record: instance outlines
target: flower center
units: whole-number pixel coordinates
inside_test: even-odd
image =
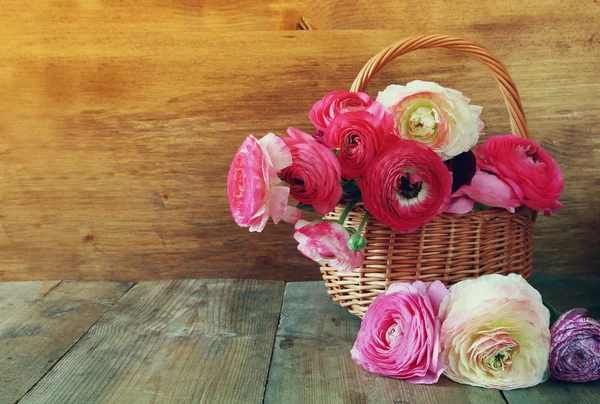
[[[397,191],[398,191],[400,195],[406,199],[412,199],[418,196],[422,189],[422,182],[411,183],[410,179],[410,175],[408,172],[406,175],[401,177],[397,187]]]
[[[318,143],[325,144],[324,137],[324,132],[319,130],[318,130],[311,135]]]
[[[534,163],[540,162],[539,161],[539,157],[537,151],[535,150],[531,151],[531,150],[527,152],[527,158]]]
[[[513,356],[517,354],[519,350],[518,344],[512,344],[502,349],[489,357],[485,361],[490,370],[495,371],[503,371],[512,367],[512,360]]]
[[[350,133],[346,138],[345,144],[350,147],[354,147],[358,145],[359,143],[359,136],[355,133]]]
[[[411,135],[418,137],[423,137],[425,138],[431,136],[437,130],[437,126],[439,122],[439,115],[434,109],[427,107],[420,107],[411,113],[408,123]]]
[[[395,324],[387,330],[386,337],[388,341],[389,344],[393,344],[396,340],[401,340],[403,336],[403,331],[399,328],[399,324]]]

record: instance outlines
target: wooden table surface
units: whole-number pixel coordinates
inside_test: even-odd
[[[435,386],[415,385],[370,374],[353,363],[349,353],[361,322],[328,297],[322,282],[283,283],[279,281],[199,279],[131,283],[104,281],[83,281],[0,283],[0,403],[380,403],[591,403],[600,401],[600,382],[578,385],[550,381],[531,389],[501,392],[456,384],[443,377]],[[560,309],[585,306],[598,300],[599,277],[542,275],[534,278],[533,284]]]

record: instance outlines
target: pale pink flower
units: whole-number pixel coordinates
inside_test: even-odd
[[[301,220],[296,223],[295,228],[294,239],[299,243],[298,250],[305,256],[322,265],[327,265],[333,269],[340,272],[351,272],[355,269],[361,267],[363,262],[363,255],[362,251],[351,251],[348,245],[349,233],[343,226],[338,223],[327,222],[323,221],[311,222]]]
[[[481,171],[477,171],[472,179],[470,185],[464,185],[455,192],[452,196],[449,204],[445,211],[451,213],[463,214],[472,210],[474,206],[474,201],[478,202],[486,206],[504,208],[514,214],[516,208],[522,205],[513,188],[507,184],[495,175]]]
[[[495,274],[462,281],[452,286],[449,294],[440,305],[442,361],[447,365],[445,374],[454,381],[475,386],[508,390],[533,386],[547,379],[546,371],[547,367],[550,341],[549,324],[549,312],[542,302],[541,295],[520,276],[515,274],[504,275]]]
[[[372,373],[406,380],[411,383],[428,384],[436,383],[446,366],[440,359],[440,333],[441,325],[438,315],[440,303],[450,293],[440,281],[436,281],[426,286],[423,282],[418,281],[411,283],[392,283],[386,292],[378,296],[369,307],[363,321],[351,354],[354,361]]]
[[[405,85],[391,85],[378,94],[377,101],[385,106],[394,119],[396,132],[401,138],[418,141],[425,144],[441,156],[444,161],[469,150],[476,144],[484,126],[480,118],[482,107],[468,104],[471,100],[458,91],[440,86],[436,83],[417,80]]]
[[[250,231],[263,231],[269,216],[277,224],[281,219],[292,224],[300,219],[300,211],[287,205],[290,188],[279,179],[277,173],[292,164],[292,157],[288,148],[282,140],[270,132],[260,140],[249,135],[238,150],[232,162],[227,180],[230,211],[237,224],[242,227],[249,227]]]

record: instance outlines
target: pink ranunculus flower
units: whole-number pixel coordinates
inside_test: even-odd
[[[441,325],[438,314],[440,304],[449,292],[439,280],[426,286],[423,282],[417,281],[412,283],[392,283],[386,292],[378,296],[369,307],[363,321],[351,354],[354,361],[372,373],[406,380],[411,383],[430,384],[436,383],[446,367],[440,357],[440,333]]]
[[[504,182],[511,186],[522,204],[536,210],[542,210],[547,216],[564,208],[558,201],[559,197],[564,187],[564,180],[560,169],[555,160],[550,156],[535,141],[516,137],[512,135],[490,137],[483,146],[477,147],[478,159],[477,164],[480,169],[495,174]]]
[[[327,94],[324,98],[316,102],[309,113],[309,117],[319,132],[320,131],[324,132],[331,122],[337,116],[343,113],[348,112],[363,110],[369,107],[374,102],[366,93],[358,92],[351,92],[344,90],[337,90]]]
[[[360,177],[365,168],[382,148],[386,138],[393,134],[393,123],[391,118],[380,104],[374,103],[369,109],[341,114],[336,117],[325,131],[324,140],[326,145],[331,148],[339,149],[338,158],[340,162],[343,179],[354,179]],[[379,108],[370,108],[377,104]]]
[[[233,160],[229,171],[227,180],[230,211],[237,224],[242,227],[249,227],[250,231],[262,231],[270,216],[276,224],[281,220],[294,223],[300,219],[300,211],[287,205],[290,188],[279,179],[277,173],[292,164],[292,156],[288,148],[282,140],[274,134],[270,133],[259,140],[249,135],[238,150]]]
[[[418,141],[428,146],[445,160],[449,159],[471,149],[477,142],[484,126],[480,118],[482,107],[468,104],[471,100],[458,91],[443,87],[435,83],[417,80],[404,85],[391,85],[378,94],[377,101],[385,106],[394,119],[396,132],[401,138]]]
[[[326,146],[320,143],[311,136],[291,126],[288,130],[289,137],[282,139],[289,148],[292,156],[292,164],[282,170],[282,179],[290,185],[291,196],[302,203],[312,205],[314,209],[323,214],[331,212],[338,203],[342,195],[343,190],[340,184],[341,178],[341,170],[339,162],[335,154]]]
[[[406,233],[412,232],[429,222],[446,208],[451,194],[452,178],[450,173],[439,156],[423,144],[412,140],[404,140],[393,137],[387,141],[382,150],[365,169],[362,177],[358,184],[361,190],[365,207],[374,217],[397,232]]]
[[[454,381],[475,386],[508,390],[533,386],[546,380],[550,339],[549,326],[550,315],[548,309],[543,305],[541,295],[520,276],[515,274],[504,275],[494,274],[462,281],[452,286],[449,294],[440,305],[442,361],[447,365],[445,374]]]
[[[327,265],[333,269],[340,272],[351,272],[355,269],[361,267],[363,262],[363,255],[362,251],[351,251],[348,245],[348,241],[350,237],[348,232],[341,224],[321,221],[313,222],[308,222],[302,219],[296,223],[295,228],[294,239],[299,243],[298,250],[305,256],[322,265]]]
[[[506,209],[514,214],[516,208],[522,205],[513,188],[500,179],[495,175],[481,171],[477,171],[472,179],[470,185],[465,185],[458,189],[451,197],[450,203],[446,209],[446,212],[459,214],[466,213],[472,210],[474,205],[474,201],[490,207],[497,207]]]

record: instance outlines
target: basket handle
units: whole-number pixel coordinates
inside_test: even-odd
[[[499,86],[510,115],[512,133],[518,137],[529,138],[527,128],[525,115],[517,88],[505,67],[490,51],[480,44],[463,38],[444,35],[426,35],[407,38],[387,47],[370,59],[361,70],[354,81],[350,90],[354,92],[363,91],[374,75],[383,67],[396,58],[404,54],[415,50],[433,48],[443,48],[461,51],[468,54],[485,65],[492,74]]]

